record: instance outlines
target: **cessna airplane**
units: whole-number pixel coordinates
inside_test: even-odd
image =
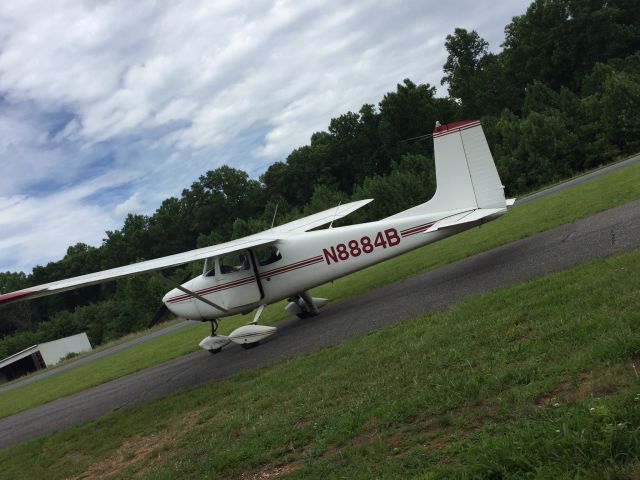
[[[433,199],[379,221],[333,228],[333,222],[366,205],[370,199],[349,203],[246,237],[221,244],[72,278],[0,295],[0,305],[53,294],[114,279],[145,273],[154,273],[175,287],[162,298],[165,307],[178,316],[194,320],[212,321],[212,334],[200,342],[201,348],[215,353],[231,341],[249,348],[275,333],[277,327],[260,325],[258,321],[266,305],[289,298],[286,310],[302,318],[316,315],[329,300],[310,296],[309,289],[425,245],[456,234],[492,220],[505,213],[515,200],[507,200],[485,137],[479,121],[462,121],[443,125],[437,124],[433,133],[435,156],[437,189]],[[161,270],[204,259],[203,274],[180,285],[175,284],[157,272]],[[235,330],[227,336],[216,334],[218,318],[248,312],[257,311],[252,322]],[[312,230],[328,223],[329,229]]]

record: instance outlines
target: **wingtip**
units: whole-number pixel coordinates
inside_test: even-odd
[[[363,200],[358,200],[340,205],[339,207],[340,211],[343,211],[343,209],[354,211],[371,202],[374,199],[361,199]]]
[[[10,303],[21,300],[40,292],[44,291],[46,289],[25,289],[17,291],[3,294],[0,294],[0,305]]]

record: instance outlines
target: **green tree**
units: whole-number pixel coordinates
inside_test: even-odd
[[[505,30],[506,36],[502,55],[509,75],[521,88],[537,79],[558,91],[563,85],[575,92],[579,91],[582,79],[590,72],[594,64],[613,58],[623,58],[640,50],[640,31],[637,27],[640,22],[640,11],[636,1],[624,0],[535,0],[528,8],[525,14],[514,18]]]
[[[374,198],[373,202],[363,209],[350,216],[352,222],[378,220],[394,214],[428,200],[435,192],[435,166],[432,158],[418,154],[404,154],[398,162],[393,162],[390,174],[385,176],[376,175],[365,179],[362,185],[357,187],[353,197],[355,199]]]
[[[456,28],[453,35],[446,35],[445,47],[448,53],[447,61],[443,66],[444,75],[441,81],[442,85],[448,84],[449,96],[463,105],[463,111],[476,113],[477,107],[478,79],[481,68],[481,62],[488,52],[488,43],[474,30],[470,32],[463,28]]]
[[[417,137],[423,137],[433,131],[436,121],[445,122],[456,120],[457,108],[452,100],[435,98],[436,89],[428,84],[415,85],[410,79],[405,79],[402,84],[398,84],[395,92],[390,92],[385,95],[379,105],[380,115],[379,133],[386,164],[375,173],[384,174],[389,172],[392,161],[397,160],[405,153],[427,154],[431,155],[433,151],[432,141],[428,138],[424,138],[413,141],[407,141]]]
[[[570,157],[576,154],[578,142],[577,135],[571,131],[563,117],[558,115],[547,115],[532,111],[527,117],[520,119],[506,110],[496,124],[497,138],[495,152],[496,162],[501,178],[507,189],[507,193],[511,195],[528,191],[572,174]]]

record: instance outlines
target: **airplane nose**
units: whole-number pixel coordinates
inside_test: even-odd
[[[167,293],[166,293],[162,299],[163,303],[167,304],[169,301],[174,299],[181,295],[183,292],[176,288],[173,289]]]
[[[176,288],[165,294],[162,300],[170,311],[176,315],[191,320],[201,320],[202,316],[199,311],[195,303],[195,299],[189,295]]]

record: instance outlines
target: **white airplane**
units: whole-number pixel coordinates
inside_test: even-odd
[[[53,294],[114,279],[152,272],[174,287],[162,299],[165,306],[176,315],[193,320],[211,321],[213,333],[200,342],[200,347],[214,354],[231,341],[248,348],[275,333],[277,327],[260,325],[258,321],[266,305],[289,298],[286,310],[302,318],[315,315],[329,301],[309,295],[310,289],[425,245],[456,234],[492,220],[505,213],[515,200],[507,200],[485,137],[479,121],[463,121],[441,125],[437,123],[433,134],[435,155],[437,190],[429,201],[379,221],[332,228],[333,222],[366,205],[371,199],[349,203],[246,237],[221,244],[72,278],[0,295],[0,305]],[[161,270],[199,260],[205,260],[203,274],[180,285],[175,284],[157,272]],[[235,330],[227,336],[217,334],[217,318],[249,312],[255,309],[256,313],[252,322]],[[317,230],[312,229],[327,224],[329,228]]]

